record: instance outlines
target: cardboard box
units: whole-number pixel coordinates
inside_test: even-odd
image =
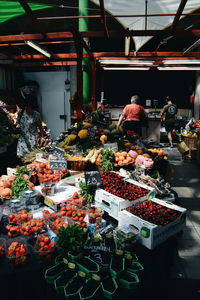
[[[109,215],[117,220],[118,220],[119,215],[118,215],[120,211],[137,203],[143,201],[147,199],[148,194],[143,197],[137,199],[132,201],[126,200],[120,197],[114,195],[102,189],[97,189],[95,196],[95,203],[96,205],[100,205],[104,211],[106,211]],[[127,182],[129,182],[142,188],[146,189],[150,191],[155,190],[151,187],[143,184],[138,183],[137,181],[131,180],[127,180]]]
[[[138,217],[125,210],[121,211],[119,214],[119,222],[118,226],[120,227],[125,226],[132,225],[139,230],[138,239],[139,243],[140,243],[149,249],[153,249],[154,248],[165,241],[170,237],[173,236],[179,232],[185,227],[186,221],[186,209],[181,207],[158,199],[151,200],[161,205],[172,209],[180,212],[181,214],[175,221],[168,224],[164,226],[160,226],[153,224]]]

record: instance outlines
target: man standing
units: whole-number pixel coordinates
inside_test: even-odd
[[[165,127],[167,134],[170,148],[173,148],[172,131],[174,130],[175,126],[175,119],[177,112],[177,106],[174,104],[173,103],[169,96],[167,96],[166,99],[167,104],[163,107],[163,109],[161,113],[161,119],[163,119],[164,117],[165,123]]]

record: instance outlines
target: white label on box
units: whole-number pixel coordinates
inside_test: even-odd
[[[17,174],[16,173],[16,169],[12,168],[9,168],[8,166],[7,171],[7,175],[10,176]]]
[[[116,143],[106,143],[108,144],[104,144],[104,148],[106,149],[110,149],[114,152],[117,152],[118,150],[118,144]]]

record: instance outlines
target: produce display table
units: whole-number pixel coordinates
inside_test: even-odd
[[[4,300],[11,300],[16,299],[25,300],[29,299],[46,300],[65,300],[64,296],[57,294],[53,286],[47,284],[44,278],[45,270],[49,268],[54,263],[42,263],[37,260],[33,253],[30,253],[27,264],[22,267],[14,268],[10,267],[6,259],[1,263],[0,274],[1,279],[0,284],[1,296],[2,294]],[[170,289],[165,287],[170,285],[169,273],[171,264],[172,265],[175,253],[176,243],[176,238],[171,238],[160,246],[151,251],[137,244],[135,246],[134,250],[144,268],[141,278],[140,286],[135,290],[129,290],[131,291],[121,289],[119,294],[117,295],[117,299],[124,299],[124,293],[126,293],[126,299],[133,299],[133,296],[137,296],[141,299],[148,296],[148,299],[153,299],[162,295],[162,299],[171,299],[169,298],[164,298],[163,293],[163,289],[165,296]],[[102,295],[100,299],[105,299]]]

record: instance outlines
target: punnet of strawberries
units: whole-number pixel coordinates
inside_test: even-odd
[[[61,218],[58,218],[53,221],[50,221],[49,224],[50,229],[56,234],[57,234],[60,228],[63,227],[67,227],[68,224]]]
[[[25,244],[17,241],[14,241],[8,246],[7,251],[7,256],[11,264],[15,266],[19,266],[25,264],[27,260],[27,248]]]
[[[46,231],[47,231],[47,223],[45,219],[43,218],[40,218],[36,219],[32,219],[22,224],[16,225],[17,226],[8,224],[6,227],[8,237],[15,237],[21,235],[28,236],[33,235],[40,234]]]
[[[38,237],[38,238],[35,245],[35,250],[37,254],[41,257],[46,260],[51,260],[53,257],[53,253],[55,249],[56,245],[57,244],[53,241],[51,241],[50,237],[47,235],[43,234]]]
[[[138,216],[140,218],[156,225],[163,226],[168,224],[174,221],[179,217],[181,213],[177,211],[173,210],[169,208],[156,203],[149,200],[147,200],[143,202],[131,207],[127,208],[128,211],[134,215]]]
[[[20,223],[26,222],[32,219],[33,217],[33,215],[32,214],[28,214],[26,210],[22,210],[17,214],[9,214],[8,217],[8,221],[12,224],[22,224]]]
[[[106,191],[117,196],[126,200],[132,201],[140,198],[148,194],[150,192],[149,191],[131,183],[125,181],[123,177],[116,173],[108,171],[101,172],[101,176],[102,188]]]
[[[84,221],[86,214],[86,210],[72,205],[67,204],[67,205],[61,207],[60,214],[63,216],[65,216],[69,219],[67,220],[71,219],[74,223],[75,222],[82,227],[86,227],[87,225],[88,224]]]

